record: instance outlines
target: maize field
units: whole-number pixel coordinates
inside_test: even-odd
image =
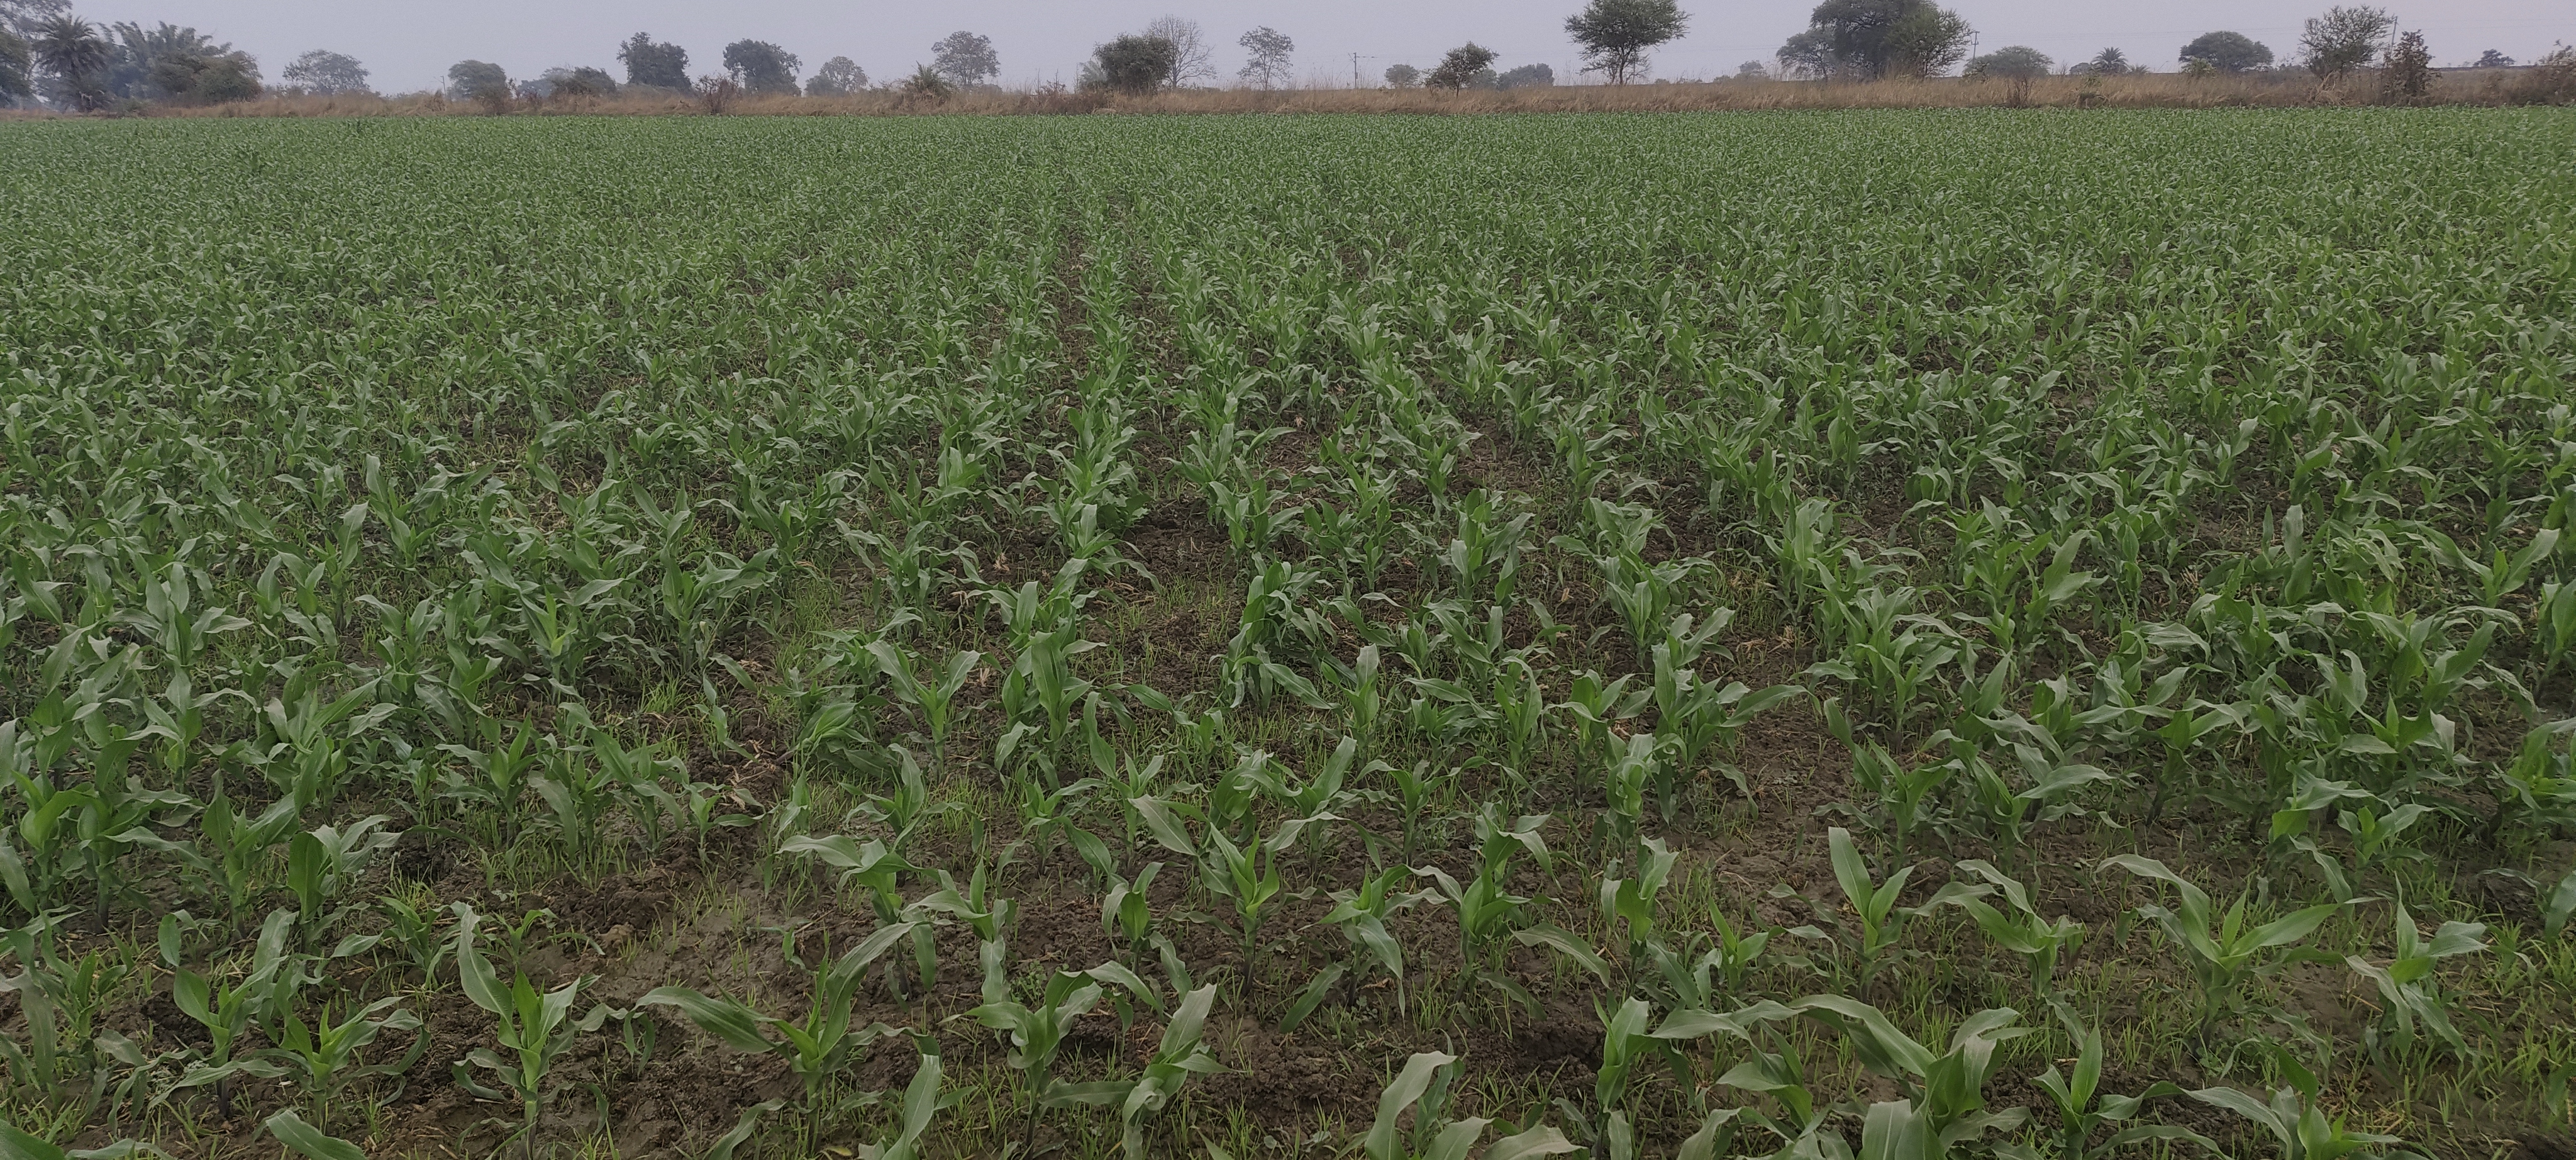
[[[33,122],[0,130],[0,1153],[11,1157],[1360,1158],[1364,1160],[2567,1157],[2576,1053],[2576,116],[2562,110],[1846,111],[1531,117],[744,118]]]

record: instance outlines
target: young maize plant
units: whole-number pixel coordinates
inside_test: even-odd
[[[708,997],[694,990],[675,986],[658,987],[636,1000],[639,1006],[665,1006],[677,1011],[732,1050],[781,1057],[804,1089],[802,1108],[809,1134],[818,1131],[826,1111],[822,1097],[825,1086],[853,1063],[858,1053],[896,1030],[880,1022],[857,1028],[851,1012],[867,966],[912,932],[913,923],[897,923],[877,930],[846,954],[813,967],[811,1004],[803,1019],[794,1021],[766,1015],[736,1000]],[[795,963],[792,933],[786,954]]]
[[[2132,1123],[2152,1100],[2185,1094],[2181,1088],[2169,1082],[2154,1083],[2134,1095],[2101,1094],[2106,1053],[2100,1032],[2082,1022],[2063,1004],[2052,1001],[2057,1017],[2077,1043],[2078,1055],[2072,1060],[2053,1063],[2032,1081],[2048,1094],[2059,1116],[2058,1136],[2048,1151],[2016,1144],[1998,1146],[1995,1153],[2010,1160],[2093,1160],[2138,1143],[2165,1140],[2192,1142],[2213,1153],[2219,1151],[2217,1143],[2181,1125]],[[2072,1062],[2072,1072],[2060,1073],[2057,1064]]]
[[[479,915],[463,902],[453,904],[457,914],[455,952],[462,988],[468,999],[494,1017],[500,1054],[478,1046],[452,1066],[455,1082],[483,1099],[514,1099],[520,1104],[521,1122],[515,1136],[524,1155],[534,1155],[537,1128],[545,1105],[552,1067],[578,1037],[598,1030],[611,1012],[599,1003],[577,1020],[570,1013],[581,992],[597,980],[591,976],[579,976],[550,992],[539,992],[522,968],[514,967],[514,979],[505,987],[478,945]],[[502,1088],[496,1090],[474,1081],[468,1065],[490,1072]]]
[[[983,658],[981,653],[965,649],[952,654],[943,667],[926,679],[917,676],[913,665],[892,643],[877,639],[865,647],[884,675],[894,696],[920,714],[922,725],[932,746],[933,765],[944,772],[947,767],[945,747],[954,701]]]
[[[1835,826],[1828,830],[1830,860],[1837,885],[1843,894],[1851,914],[1834,918],[1857,961],[1855,984],[1867,995],[1886,962],[1895,954],[1907,920],[1927,908],[1907,908],[1899,903],[1915,867],[1900,867],[1882,883],[1875,881],[1848,830]],[[1791,931],[1806,937],[1822,939],[1830,936],[1809,926]]]
[[[2268,1133],[2279,1146],[2278,1160],[2339,1160],[2344,1157],[2362,1157],[2371,1160],[2425,1160],[2419,1154],[2402,1148],[2388,1149],[2379,1146],[2402,1143],[2396,1136],[2350,1130],[2341,1117],[2331,1116],[2317,1104],[2321,1085],[2315,1075],[2285,1053],[2276,1061],[2291,1085],[2275,1090],[2267,1101],[2237,1088],[2217,1087],[2187,1091],[2187,1097],[2234,1113]]]
[[[1589,1144],[1591,1153],[1602,1160],[1634,1160],[1638,1154],[1628,1095],[1638,1065],[1660,1058],[1671,1066],[1678,1081],[1688,1085],[1689,1068],[1673,1045],[1650,1034],[1650,1008],[1644,1000],[1632,998],[1621,1003],[1615,1012],[1596,1011],[1604,1030],[1600,1066],[1596,1069],[1592,1111],[1589,1115],[1561,1100],[1557,1103],[1569,1123],[1575,1125],[1578,1137]]]
[[[2401,1055],[2412,1049],[2418,1026],[2455,1055],[2466,1056],[2472,1050],[2448,1017],[2448,1002],[2434,973],[2440,959],[2486,951],[2483,923],[2444,921],[2431,939],[2425,939],[2410,912],[2401,902],[2394,904],[2394,953],[2387,965],[2375,965],[2358,956],[2346,956],[2346,963],[2376,986],[2384,1004],[2386,1028],[2371,1028],[2370,1047]]]
[[[1671,1009],[1713,1009],[1723,999],[1744,994],[1747,973],[1765,957],[1774,931],[1766,930],[1740,934],[1721,909],[1711,908],[1710,919],[1716,938],[1694,932],[1687,933],[1678,951],[1655,942],[1645,948],[1656,972],[1640,985]]]
[[[1436,1051],[1414,1054],[1382,1092],[1369,1130],[1361,1137],[1361,1152],[1371,1160],[1466,1160],[1496,1122],[1486,1118],[1450,1119],[1445,1115],[1458,1073],[1458,1057]],[[1498,1130],[1506,1133],[1481,1152],[1481,1160],[1526,1160],[1531,1157],[1571,1154],[1585,1150],[1554,1127],[1539,1124],[1516,1132],[1507,1123]],[[1409,1129],[1403,1121],[1407,1110],[1414,1112]]]
[[[285,1062],[281,1074],[299,1075],[298,1086],[312,1095],[315,1119],[322,1128],[331,1124],[331,1105],[341,1086],[351,1080],[380,1075],[399,1075],[407,1072],[429,1046],[420,1018],[399,1006],[402,996],[389,996],[345,1012],[346,1018],[334,1022],[328,1000],[319,1007],[310,1026],[291,1006],[284,1012],[278,1045],[267,1052],[269,1058]],[[358,1055],[384,1031],[414,1031],[409,1050],[397,1061],[360,1065]]]
[[[1132,882],[1111,872],[1107,877],[1109,887],[1102,902],[1102,924],[1105,933],[1124,944],[1128,956],[1127,966],[1132,970],[1142,970],[1144,951],[1153,932],[1149,892],[1153,882],[1165,865],[1161,862],[1151,862],[1141,869]]]
[[[1752,1056],[1718,1079],[1718,1083],[1772,1096],[1787,1114],[1786,1120],[1751,1111],[1740,1117],[1773,1133],[1784,1142],[1778,1158],[1849,1154],[1847,1142],[1827,1127],[1833,1110],[1819,1107],[1805,1086],[1800,1059],[1768,1025],[1802,1017],[1838,1034],[1867,1070],[1894,1084],[1901,1098],[1862,1107],[1862,1156],[1940,1156],[1991,1133],[2016,1131],[2027,1118],[2027,1109],[1989,1110],[1984,1091],[1998,1046],[2033,1031],[2013,1026],[2020,1016],[2012,1009],[1990,1009],[1973,1014],[1955,1029],[1948,1051],[1937,1053],[1897,1029],[1879,1009],[1846,996],[1821,994],[1786,1004],[1765,1000],[1725,1014],[1702,1009],[1675,1011],[1651,1032],[1653,1039],[1673,1045],[1723,1033],[1754,1046]],[[1761,1050],[1765,1040],[1781,1045],[1779,1052]]]
[[[1964,910],[1992,942],[2027,959],[2035,992],[2044,999],[2053,992],[2060,959],[2080,942],[2085,928],[2063,914],[2053,920],[2041,918],[2023,885],[1981,859],[1958,862],[1954,868],[1967,871],[1984,880],[1983,884],[1954,882],[1944,887],[1920,909],[1926,913],[1946,903]],[[2000,894],[2011,909],[2009,913],[1984,901],[1985,896]]]
[[[1037,1003],[1028,1006],[1011,998],[1009,985],[997,960],[986,971],[983,1003],[966,1014],[984,1027],[1007,1034],[1011,1047],[1008,1064],[1021,1073],[1021,1088],[1028,1108],[1018,1149],[1025,1153],[1033,1147],[1040,1111],[1117,1103],[1129,1099],[1136,1084],[1122,1081],[1065,1082],[1055,1077],[1056,1058],[1074,1021],[1092,1011],[1104,997],[1104,986],[1116,985],[1141,999],[1158,1002],[1151,987],[1125,968],[1111,963],[1080,972],[1052,972]]]
[[[2246,915],[2248,899],[2241,895],[2220,915],[2207,893],[2165,867],[2160,861],[2124,854],[2103,862],[2103,869],[2115,868],[2173,887],[2178,902],[2175,910],[2152,904],[2139,907],[2137,913],[2155,923],[2182,956],[2200,991],[2199,1026],[2204,1030],[2243,1007],[2247,984],[2294,961],[2334,961],[2332,956],[2295,947],[2343,906],[2332,902],[2301,908],[2268,923],[2253,925]]]
[[[1122,1150],[1127,1160],[1143,1160],[1147,1154],[1145,1134],[1150,1116],[1162,1110],[1192,1075],[1218,1073],[1226,1070],[1201,1039],[1217,993],[1217,986],[1210,984],[1186,993],[1173,1011],[1155,1051],[1120,1103]]]
[[[1399,865],[1362,881],[1357,890],[1335,890],[1330,894],[1336,904],[1320,921],[1339,930],[1350,944],[1363,973],[1370,962],[1383,972],[1393,991],[1397,1016],[1406,1014],[1407,970],[1403,946],[1386,927],[1387,919],[1432,897],[1421,892],[1401,894],[1396,890],[1412,876]],[[1314,1011],[1351,969],[1351,963],[1335,962],[1324,967],[1295,998],[1282,1020],[1282,1030],[1291,1030]]]

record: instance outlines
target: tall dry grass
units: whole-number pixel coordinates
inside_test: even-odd
[[[710,113],[788,116],[889,115],[1209,114],[1400,114],[1423,115],[1808,109],[2034,107],[2179,108],[2351,106],[2384,103],[2377,77],[2366,72],[2329,88],[2300,73],[2204,77],[2156,74],[2115,77],[2049,77],[2023,82],[2000,79],[1943,78],[1873,82],[1731,81],[1454,92],[1411,89],[1188,90],[1138,97],[1096,92],[982,90],[933,99],[878,90],[844,97],[732,96],[715,103],[700,95],[636,89],[610,98],[576,97],[500,103],[453,101],[436,94],[320,97],[288,93],[240,103],[199,107],[153,106],[139,115],[185,117],[322,117],[498,115],[673,115]],[[2576,67],[2541,67],[2440,72],[2426,104],[2576,104]],[[20,112],[0,117],[42,117],[54,114]]]

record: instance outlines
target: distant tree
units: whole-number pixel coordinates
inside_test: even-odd
[[[222,104],[255,99],[265,90],[255,60],[244,53],[235,52],[212,60],[205,69],[198,73],[193,91],[187,95],[198,104]]]
[[[1383,78],[1388,87],[1401,88],[1413,87],[1421,83],[1423,74],[1421,70],[1409,64],[1395,64],[1384,71]]]
[[[2229,31],[2216,31],[2201,35],[2181,48],[2179,58],[2182,62],[2205,61],[2217,72],[2238,73],[2264,68],[2273,63],[2274,55],[2270,48],[2240,33]]]
[[[1213,52],[1202,27],[1197,23],[1175,15],[1167,15],[1156,19],[1145,26],[1142,35],[1170,41],[1174,47],[1174,59],[1170,72],[1163,81],[1164,87],[1179,88],[1196,81],[1213,80],[1218,75],[1213,65]]]
[[[6,107],[31,98],[34,92],[32,51],[28,43],[8,27],[0,26],[0,107]]]
[[[1782,76],[1794,79],[1820,80],[1835,79],[1854,73],[1856,67],[1848,65],[1835,53],[1833,30],[1822,28],[1812,28],[1791,36],[1774,55]]]
[[[1769,79],[1770,71],[1764,62],[1757,60],[1748,60],[1740,64],[1735,75],[1737,80],[1760,80]]]
[[[1095,47],[1092,70],[1087,78],[1093,87],[1110,89],[1132,95],[1149,95],[1168,83],[1177,47],[1168,39],[1138,34],[1126,34]]]
[[[196,77],[214,66],[219,58],[238,57],[235,71],[256,77],[257,61],[225,44],[219,43],[190,27],[175,26],[164,22],[148,30],[135,23],[123,22],[109,26],[113,58],[107,74],[107,87],[115,96],[131,99],[185,100],[195,95]]]
[[[1267,90],[1283,86],[1290,81],[1294,42],[1288,35],[1263,25],[1243,34],[1237,42],[1249,55],[1247,63],[1238,75],[1241,80]]]
[[[959,30],[932,45],[934,56],[930,67],[952,86],[960,88],[974,87],[999,74],[999,61],[988,37]]]
[[[547,69],[538,82],[526,87],[534,90],[532,95],[549,98],[606,97],[615,95],[619,86],[612,76],[602,69],[586,66],[560,67]]]
[[[281,71],[281,80],[288,85],[321,96],[369,93],[369,71],[356,59],[340,53],[317,49],[303,53]]]
[[[2070,75],[2091,76],[2117,76],[2127,74],[2131,69],[2122,50],[2115,47],[2105,47],[2095,57],[2070,67]]]
[[[1450,50],[1443,59],[1427,76],[1424,82],[1427,87],[1456,91],[1469,87],[1477,78],[1479,73],[1490,71],[1488,67],[1498,54],[1492,50],[1470,42],[1460,47]]]
[[[801,59],[773,43],[746,39],[727,45],[721,58],[729,76],[745,91],[757,95],[795,95],[799,90],[796,74],[801,67]]]
[[[2435,76],[2428,47],[2421,30],[2405,32],[2387,51],[2382,62],[2382,82],[2385,95],[2392,100],[2411,102],[2421,101],[2429,95]]]
[[[638,32],[621,45],[616,57],[625,64],[628,85],[658,88],[684,93],[692,88],[688,73],[689,58],[686,49],[674,43],[654,42],[647,32]]]
[[[1683,35],[1689,22],[1675,0],[1591,0],[1585,9],[1566,20],[1565,29],[1581,48],[1588,72],[1604,72],[1614,85],[1624,84],[1640,71],[1650,50]]]
[[[34,100],[36,93],[37,64],[30,42],[35,36],[37,25],[69,9],[69,0],[0,0],[0,108]]]
[[[448,72],[449,95],[456,99],[494,104],[506,102],[513,90],[504,69],[500,65],[474,60],[464,60],[453,65]]]
[[[1968,62],[1965,73],[1969,77],[1988,77],[2012,80],[2029,80],[2048,75],[2055,67],[2054,59],[2030,46],[2013,45],[1979,56]]]
[[[2509,68],[2516,64],[2515,58],[2505,55],[2494,49],[2486,49],[2471,67],[2480,68]]]
[[[2335,6],[2320,16],[2307,19],[2300,43],[2302,64],[2325,85],[2332,85],[2378,56],[2379,44],[2394,24],[2394,18],[2384,10],[2367,6]]]
[[[1527,88],[1551,87],[1555,84],[1552,67],[1544,63],[1533,63],[1502,72],[1496,79],[1494,87],[1504,90]]]
[[[230,51],[214,55],[185,51],[159,54],[153,58],[148,72],[127,95],[133,99],[154,99],[183,104],[218,104],[255,98],[263,89],[256,61],[244,53]]]
[[[60,100],[80,111],[93,111],[105,107],[110,97],[106,78],[114,59],[114,48],[93,24],[65,13],[44,21],[31,41],[32,59],[52,81]]]
[[[1964,58],[1972,29],[1954,12],[1939,7],[1930,0],[1823,0],[1812,12],[1809,30],[1790,39],[1778,53],[1783,63],[1793,65],[1800,74],[1824,78],[1880,79],[1890,77],[1921,77],[1941,74]]]
[[[71,8],[70,0],[0,0],[0,31],[9,32],[22,41],[31,41],[37,36],[41,26],[55,17],[68,13]]]
[[[1918,78],[1940,75],[1966,57],[1972,32],[1965,20],[1952,11],[1924,2],[1913,5],[1888,28],[1884,43],[1887,54],[1884,75]]]
[[[864,90],[869,82],[863,69],[847,56],[835,56],[825,63],[806,84],[805,91],[807,96],[845,96]]]

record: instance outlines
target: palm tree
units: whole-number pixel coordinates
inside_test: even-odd
[[[231,45],[217,42],[191,27],[175,26],[165,22],[149,30],[129,21],[110,25],[106,31],[111,37],[111,61],[105,72],[104,88],[117,97],[174,97],[216,60],[235,55]]]
[[[36,62],[56,79],[79,111],[93,111],[105,105],[104,75],[112,62],[111,46],[91,23],[65,13],[38,26],[32,46]]]

